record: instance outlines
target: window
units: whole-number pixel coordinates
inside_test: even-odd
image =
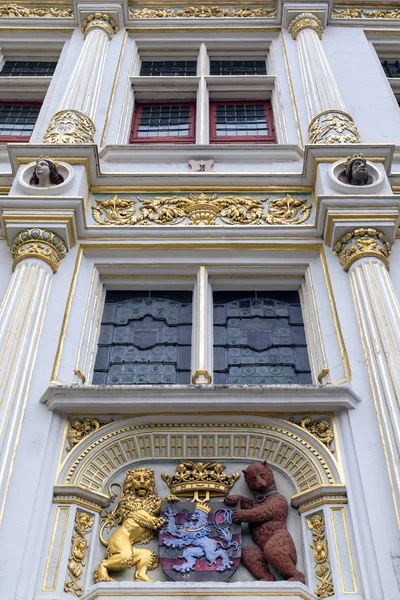
[[[262,60],[210,60],[210,75],[267,75],[266,66],[266,62]]]
[[[210,106],[210,141],[215,143],[252,142],[274,143],[276,141],[272,119],[272,112],[270,102],[257,101],[233,102],[213,102]]]
[[[166,61],[149,61],[142,61],[141,65],[140,76],[196,76],[197,72],[197,60],[185,61],[174,60]]]
[[[41,107],[40,103],[5,102],[4,102],[0,104],[0,142],[9,142],[16,141],[21,142],[29,140],[33,130]]]
[[[183,291],[169,292],[141,292],[109,291],[106,297],[100,332],[98,351],[94,371],[93,383],[110,385],[123,384],[190,384],[192,311],[192,293]]]
[[[400,62],[397,60],[393,60],[389,61],[384,59],[381,63],[387,77],[390,78],[400,78]]]
[[[15,77],[49,76],[53,75],[58,62],[29,61],[8,61],[7,59],[0,73],[1,78],[10,76]]]
[[[195,107],[194,103],[181,103],[157,104],[137,104],[134,115],[130,141],[132,143],[138,142],[145,143],[194,143],[195,139]]]
[[[311,384],[312,381],[299,296],[297,292],[214,292],[214,384]]]

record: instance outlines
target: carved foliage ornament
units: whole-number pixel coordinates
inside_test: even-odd
[[[64,591],[79,597],[83,594],[83,588],[81,585],[80,579],[83,572],[84,561],[88,547],[86,536],[90,531],[95,519],[85,512],[77,512],[76,514],[74,526],[74,533],[71,542],[71,554],[67,565],[69,579],[66,582],[64,586]]]
[[[304,29],[313,29],[318,35],[320,39],[322,38],[323,26],[321,20],[315,15],[311,13],[301,13],[294,18],[291,22],[289,26],[288,30],[294,40],[300,31]]]
[[[391,246],[385,235],[378,231],[372,228],[360,228],[344,235],[335,245],[334,252],[339,258],[340,263],[347,272],[351,265],[360,258],[369,256],[378,258],[383,261],[387,268],[389,267],[389,262],[388,258],[391,251]]]
[[[61,237],[50,231],[36,228],[34,229],[28,229],[21,232],[14,238],[11,248],[11,252],[14,259],[13,268],[24,258],[35,258],[43,260],[51,266],[55,273],[59,266],[61,261],[67,253],[67,249],[64,242]]]
[[[106,32],[110,39],[112,39],[114,34],[118,32],[118,29],[115,22],[107,14],[99,13],[95,13],[90,15],[89,15],[82,25],[82,30],[83,31],[85,38],[89,31],[95,28],[99,28],[104,30]]]
[[[49,144],[83,144],[94,143],[93,137],[95,132],[95,127],[91,119],[81,112],[76,110],[69,109],[55,113],[51,119],[42,143]]]
[[[68,429],[67,435],[67,439],[69,443],[69,447],[67,448],[67,452],[71,451],[74,446],[91,433],[95,431],[101,427],[104,423],[95,418],[84,417],[83,419],[72,419]]]
[[[135,19],[182,18],[271,18],[275,18],[277,13],[275,8],[268,9],[260,8],[248,8],[224,9],[217,6],[188,6],[182,9],[161,8],[149,9],[151,8],[135,9],[130,9],[130,18]]]
[[[299,426],[308,431],[317,438],[333,453],[334,451],[331,445],[334,439],[334,435],[330,427],[330,423],[326,420],[315,420],[309,417],[305,417],[295,421],[295,417],[290,417],[289,421]]]
[[[362,143],[358,130],[351,116],[342,111],[336,110],[325,111],[315,116],[311,121],[309,127],[309,144],[358,144]]]
[[[392,19],[400,20],[400,8],[376,9],[350,8],[345,8],[343,9],[340,8],[332,10],[332,19]]]
[[[315,575],[319,582],[316,588],[315,593],[319,599],[322,599],[334,595],[334,588],[332,580],[332,576],[330,567],[327,542],[325,532],[325,523],[322,514],[315,514],[310,519],[306,519],[307,526],[311,530],[313,542],[311,545],[315,562]]]
[[[267,212],[264,212],[264,201],[247,196],[228,196],[218,197],[218,194],[206,194],[202,193],[198,195],[191,194],[187,197],[175,196],[157,196],[151,199],[137,199],[142,203],[139,207],[140,213],[136,215],[136,204],[134,199],[120,199],[117,194],[112,199],[98,200],[96,205],[92,206],[92,214],[95,221],[98,225],[148,225],[152,223],[163,225],[177,225],[189,218],[188,225],[216,225],[217,217],[226,225],[297,225],[303,223],[309,218],[312,206],[305,200],[294,198],[288,194],[281,198],[271,200],[267,206]]]
[[[73,18],[73,9],[62,7],[27,7],[12,3],[0,5],[0,18]]]

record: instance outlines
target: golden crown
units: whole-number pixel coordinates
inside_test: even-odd
[[[357,160],[361,160],[365,162],[366,162],[366,160],[365,156],[361,153],[357,154],[355,154],[352,156],[347,157],[347,159],[345,163],[345,172],[349,168],[351,164]]]
[[[172,493],[179,496],[187,495],[188,492],[193,492],[195,499],[199,499],[198,492],[205,492],[205,498],[208,500],[210,496],[225,496],[240,476],[238,472],[229,476],[224,473],[225,466],[219,463],[211,461],[200,462],[196,464],[193,461],[183,460],[178,466],[174,475],[170,475],[162,473],[162,477],[169,487]]]
[[[58,162],[54,159],[50,157],[46,156],[41,156],[37,159],[36,164],[37,165],[39,161],[44,160],[52,162],[57,170],[58,170],[59,166]]]
[[[207,514],[208,514],[212,511],[212,507],[200,501],[201,502],[196,502],[195,509],[198,510],[205,512]]]

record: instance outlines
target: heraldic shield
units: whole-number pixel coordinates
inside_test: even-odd
[[[166,522],[159,535],[159,551],[160,563],[167,577],[174,581],[227,581],[239,567],[242,541],[240,524],[233,523],[232,518],[233,510],[220,501],[209,504],[204,502],[177,502],[173,504],[163,501],[161,508],[161,515]]]

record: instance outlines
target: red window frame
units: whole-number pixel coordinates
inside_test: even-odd
[[[210,102],[210,143],[262,143],[276,143],[276,140],[271,101],[245,100],[237,100],[235,101],[224,101]],[[217,135],[216,124],[216,109],[218,105],[236,105],[255,104],[259,104],[264,106],[268,131],[270,132],[269,135],[257,136],[223,136]]]
[[[164,143],[185,144],[195,143],[195,108],[196,106],[194,102],[163,102],[159,103],[140,103],[136,104],[133,117],[129,143],[152,144]],[[185,106],[189,107],[189,133],[186,137],[180,136],[165,136],[161,137],[157,136],[144,138],[142,137],[138,137],[138,131],[143,108],[150,106]]]
[[[0,135],[0,143],[22,142],[29,142],[31,137],[32,136],[26,136],[4,135]],[[37,106],[42,107],[42,102],[17,101],[0,101],[0,106]]]

